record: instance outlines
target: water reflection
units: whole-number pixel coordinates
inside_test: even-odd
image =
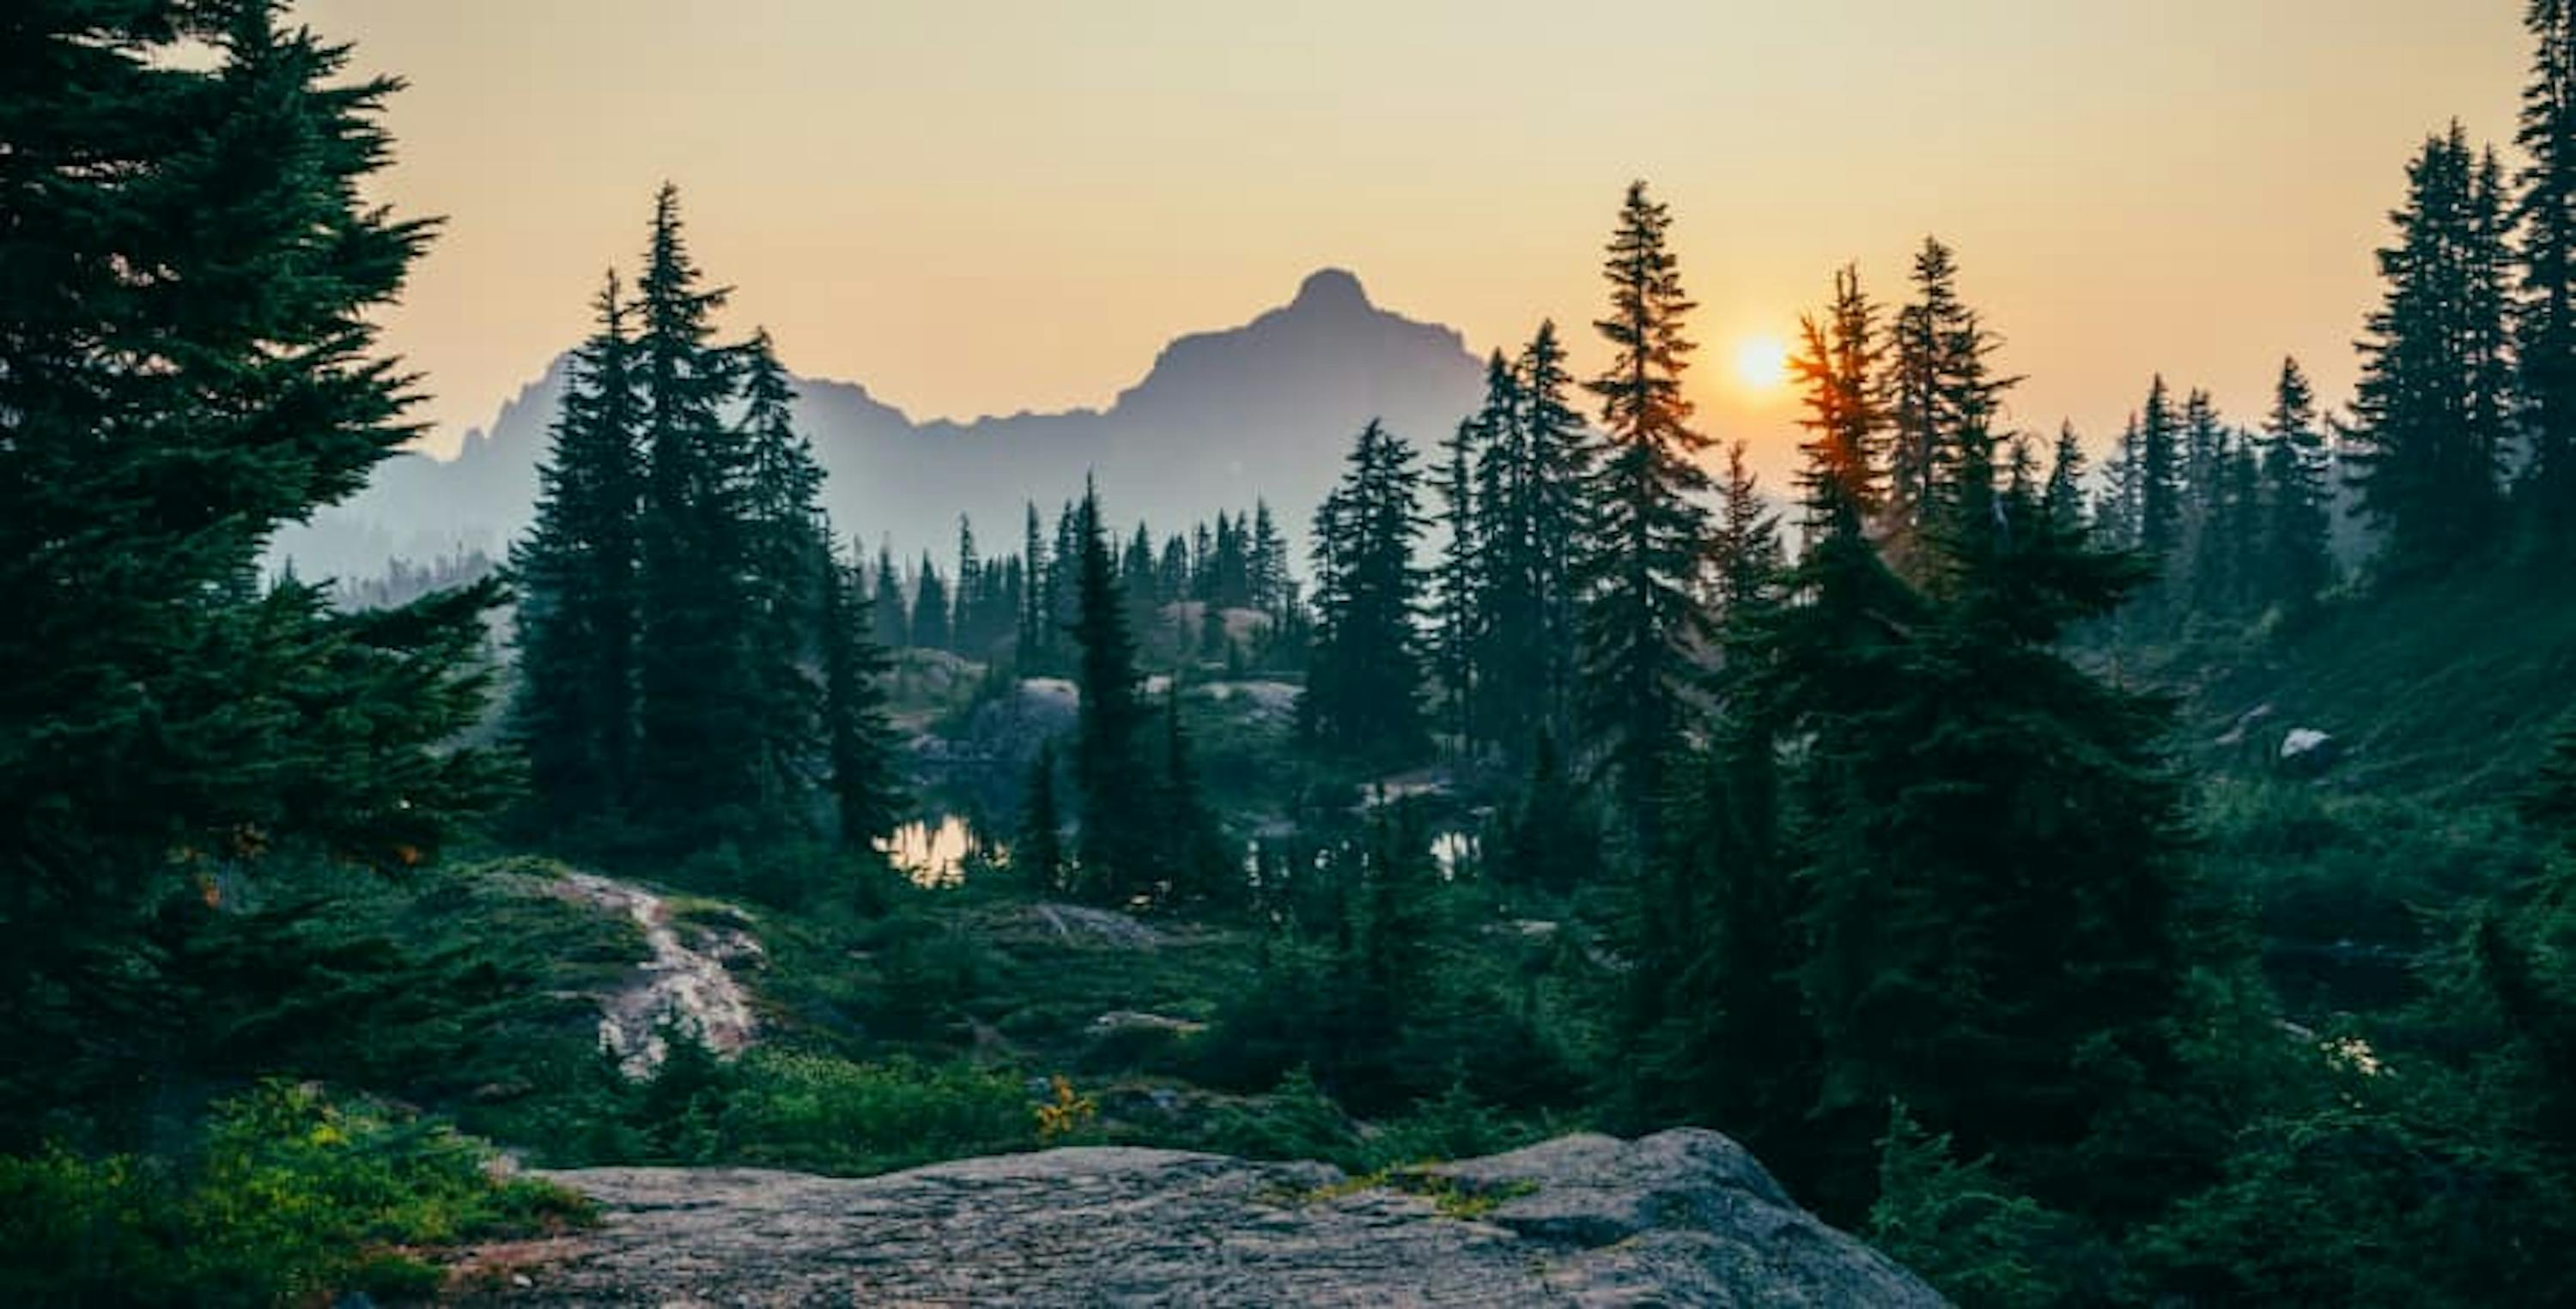
[[[916,884],[928,888],[959,886],[964,881],[966,861],[985,847],[963,817],[947,813],[934,822],[919,820],[905,823],[888,836],[877,839],[876,848],[886,854],[892,866]]]

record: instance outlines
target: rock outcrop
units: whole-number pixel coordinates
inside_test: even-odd
[[[1133,1148],[1079,1148],[966,1160],[856,1181],[758,1170],[590,1169],[553,1175],[603,1204],[604,1226],[539,1250],[496,1251],[469,1302],[518,1306],[1093,1305],[1478,1305],[1935,1306],[1941,1298],[1902,1268],[1795,1207],[1757,1162],[1725,1136],[1677,1129],[1631,1142],[1579,1134],[1491,1157],[1355,1180],[1326,1165],[1261,1163],[1205,1154]]]

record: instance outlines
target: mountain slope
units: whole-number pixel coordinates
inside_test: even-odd
[[[1146,375],[1106,409],[918,422],[851,382],[799,378],[798,418],[829,475],[825,498],[840,531],[909,556],[927,548],[948,559],[961,512],[971,516],[988,553],[1016,546],[1024,501],[1035,500],[1050,514],[1096,473],[1115,523],[1147,519],[1164,532],[1267,496],[1285,528],[1299,534],[1334,477],[1349,436],[1373,416],[1426,450],[1477,403],[1482,374],[1457,331],[1378,309],[1352,274],[1330,268],[1308,276],[1293,300],[1239,327],[1185,336],[1167,345]],[[527,524],[538,465],[562,390],[564,362],[559,358],[448,461],[406,455],[386,463],[363,494],[281,537],[276,550],[306,575],[372,575],[395,553],[421,559],[464,546],[496,551]]]

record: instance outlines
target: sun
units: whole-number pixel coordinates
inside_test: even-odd
[[[1745,338],[1736,347],[1733,358],[1735,372],[1739,381],[1750,389],[1764,391],[1777,389],[1788,381],[1788,350],[1778,339],[1766,336]]]

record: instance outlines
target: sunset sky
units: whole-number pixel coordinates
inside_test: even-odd
[[[2517,0],[1809,0],[1805,3],[1087,0],[1083,3],[601,0],[308,0],[295,13],[327,36],[357,42],[359,67],[411,80],[389,114],[399,156],[377,192],[403,211],[446,215],[446,231],[387,321],[387,343],[428,375],[435,448],[446,449],[580,334],[599,271],[635,264],[655,184],[677,181],[701,264],[738,289],[726,327],[769,326],[796,371],[857,381],[920,418],[1105,404],[1176,334],[1244,322],[1324,264],[1353,269],[1380,305],[1460,328],[1475,351],[1519,342],[1542,316],[1585,325],[1602,303],[1597,264],[1624,182],[1642,175],[1669,204],[1703,349],[1693,386],[1708,428],[1784,457],[1793,405],[1785,390],[1746,385],[1735,363],[1747,340],[1786,338],[1848,260],[1883,302],[1902,299],[1906,257],[1928,231],[1959,249],[1967,292],[2008,340],[2005,367],[2028,375],[2013,416],[2038,429],[2071,415],[2098,446],[2156,371],[2213,389],[2230,416],[2252,418],[2285,351],[2299,354],[2335,402],[2349,395],[2353,340],[2377,290],[2370,262],[2411,150],[2454,115],[2478,138],[2508,142],[2525,55]],[[1574,333],[1578,365],[1600,358],[1588,326]]]

